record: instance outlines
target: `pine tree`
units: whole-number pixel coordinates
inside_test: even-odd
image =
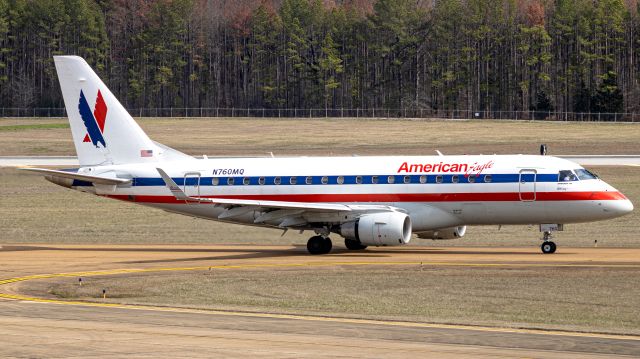
[[[617,84],[617,75],[614,71],[608,70],[602,77],[602,81],[595,94],[593,101],[593,112],[612,114],[622,112],[623,108],[623,95]]]
[[[7,82],[8,78],[7,69],[6,58],[10,51],[8,41],[9,23],[8,19],[9,11],[9,7],[8,0],[0,0],[0,88],[6,88],[4,84]],[[2,91],[0,91],[0,100],[2,97]]]
[[[326,110],[329,106],[329,102],[333,97],[334,90],[339,87],[339,83],[335,77],[343,72],[342,60],[340,57],[339,51],[330,33],[327,33],[322,44],[322,55],[319,61],[319,64],[322,76],[322,82],[324,89],[324,106]]]

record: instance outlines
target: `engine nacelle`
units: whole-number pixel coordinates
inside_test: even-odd
[[[394,246],[406,244],[410,241],[412,232],[411,218],[407,214],[398,212],[384,212],[382,213],[368,214],[361,217],[355,221],[342,224],[340,228],[340,234],[345,238],[359,241],[362,245],[369,246]]]
[[[466,232],[466,226],[455,226],[457,227],[452,227],[422,232],[417,233],[418,237],[423,239],[444,240],[448,240],[453,239],[460,238],[464,236]]]

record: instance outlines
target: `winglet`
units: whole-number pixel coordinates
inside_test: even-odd
[[[187,196],[166,172],[160,168],[156,168],[156,169],[162,178],[165,183],[166,187],[169,189],[176,199],[183,200],[193,200],[188,196]]]

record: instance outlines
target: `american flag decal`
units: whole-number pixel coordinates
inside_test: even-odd
[[[152,157],[153,155],[153,151],[151,150],[141,150],[140,152],[140,156],[143,157]]]

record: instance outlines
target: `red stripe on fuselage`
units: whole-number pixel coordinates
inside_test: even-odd
[[[338,202],[342,203],[375,202],[379,203],[402,202],[478,202],[521,201],[521,195],[523,199],[533,199],[534,193],[502,192],[492,193],[406,193],[384,194],[282,194],[260,195],[226,195],[204,196],[202,198],[213,198],[247,200],[279,201],[294,202],[320,203],[324,202],[333,203]],[[621,192],[535,192],[535,201],[577,201],[600,200],[627,200]],[[178,200],[174,196],[156,195],[134,195],[135,202],[150,203],[184,203],[184,200]],[[106,197],[129,201],[133,200],[129,195],[106,195]]]

